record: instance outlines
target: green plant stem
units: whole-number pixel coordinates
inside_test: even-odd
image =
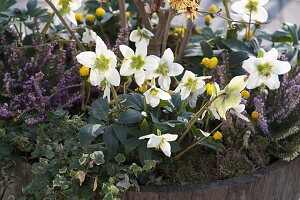
[[[81,94],[82,92],[81,105],[81,110],[84,111],[85,111],[86,107],[85,106],[85,91],[86,81],[84,78],[82,81]]]
[[[228,22],[228,24],[230,27],[232,22],[231,19],[230,12],[228,4],[228,0],[223,0],[223,4],[225,8],[226,16],[229,20],[230,19]]]
[[[87,85],[88,92],[87,90],[87,98],[86,96],[85,107],[88,103],[90,98],[91,90],[91,85],[89,82]]]
[[[203,14],[209,14],[217,16],[223,19],[232,23],[235,22],[233,23],[248,24],[256,24],[254,25],[259,24],[256,22],[247,22],[236,20],[232,20],[232,19],[227,17],[220,14],[220,11],[214,12],[207,11],[203,10],[199,10],[198,13]],[[268,22],[259,22],[260,25],[261,24],[268,24],[272,22],[270,21],[266,21]]]
[[[81,51],[85,51],[85,48],[78,38],[77,38],[75,34],[66,22],[60,13],[50,0],[45,0],[46,3],[51,7],[54,12],[59,18],[64,26],[72,37],[76,42],[79,47]]]
[[[173,160],[177,160],[182,157],[185,153],[194,147],[200,142],[206,138],[207,137],[203,137],[201,138],[197,138],[197,140],[196,140],[190,145],[185,149],[174,157]],[[210,132],[211,135],[213,133],[221,127],[222,123],[220,123],[217,127]]]
[[[48,30],[54,18],[55,14],[56,13],[52,13],[49,17],[49,18],[46,24],[42,30],[41,34],[42,36],[43,37],[44,37]]]
[[[120,107],[120,103],[119,98],[115,89],[113,85],[111,85],[111,89],[115,104],[117,107]]]

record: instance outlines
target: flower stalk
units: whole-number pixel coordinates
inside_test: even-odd
[[[72,37],[76,42],[79,47],[81,51],[85,51],[85,48],[78,38],[77,38],[75,34],[70,27],[66,22],[60,13],[54,5],[50,0],[45,0],[46,3],[52,8],[54,12],[58,17],[61,21],[64,26]]]

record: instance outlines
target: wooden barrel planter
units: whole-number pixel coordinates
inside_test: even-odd
[[[147,186],[141,187],[141,192],[129,191],[123,195],[122,200],[300,200],[300,157],[290,162],[279,161],[267,167],[250,174],[205,185],[195,184],[180,186]]]

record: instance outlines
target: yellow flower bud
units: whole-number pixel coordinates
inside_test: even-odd
[[[94,25],[95,19],[95,15],[89,14],[87,16],[86,14],[86,19],[85,20],[87,25],[91,26]]]
[[[126,17],[129,18],[131,17],[131,12],[130,11],[126,11]]]
[[[140,93],[143,93],[147,91],[148,87],[147,85],[143,85],[139,87],[138,90]]]
[[[210,61],[207,66],[209,69],[215,69],[218,63],[218,58],[216,57],[212,57],[210,60]]]
[[[81,76],[84,77],[88,76],[89,74],[89,68],[88,68],[84,66],[82,66],[79,71]]]
[[[206,57],[205,56],[202,60],[201,64],[206,65],[204,66],[208,66],[208,65],[210,61],[210,59]]]
[[[251,114],[251,117],[254,119],[258,119],[259,115],[259,112],[255,111],[254,110]]]
[[[97,8],[95,13],[97,17],[101,17],[105,15],[106,11],[101,7]]]
[[[211,96],[212,94],[212,90],[213,84],[212,83],[208,83],[204,86],[206,86],[206,89],[207,95]]]
[[[81,13],[76,13],[75,16],[75,18],[78,24],[82,24],[83,20],[83,14]]]
[[[215,4],[211,4],[209,8],[209,12],[213,12],[213,13],[217,12],[217,6]]]
[[[180,37],[184,37],[185,31],[186,30],[182,27],[179,27],[177,30],[177,32]]]
[[[223,137],[221,132],[217,131],[216,131],[213,136],[214,140],[221,140],[222,138]]]
[[[209,26],[211,23],[212,18],[211,15],[206,15],[205,18],[205,25]]]
[[[244,97],[247,101],[250,97],[250,92],[245,90],[244,89],[241,93],[242,97]]]

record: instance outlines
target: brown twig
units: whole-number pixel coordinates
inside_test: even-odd
[[[121,28],[127,28],[127,24],[126,11],[125,4],[125,0],[118,0],[119,7],[120,13],[120,22]]]
[[[168,37],[169,35],[169,31],[172,19],[173,19],[175,11],[172,9],[171,8],[168,12],[168,18],[166,23],[165,32],[164,30],[164,35],[163,39],[161,52],[164,52],[167,46]]]
[[[146,11],[144,6],[144,2],[143,2],[140,0],[135,0],[135,2],[137,9],[139,15],[141,16],[143,25],[145,26],[145,28],[151,31],[152,31],[152,27],[149,16],[148,15]]]

